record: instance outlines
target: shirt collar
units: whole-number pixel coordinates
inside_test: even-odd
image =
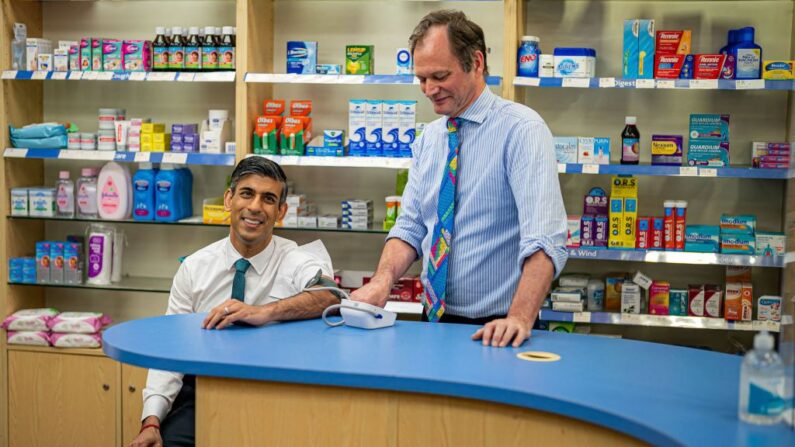
[[[479,97],[458,117],[464,120],[474,122],[478,124],[482,124],[488,116],[488,112],[496,99],[496,95],[492,93],[488,86],[485,86]]]
[[[267,247],[259,253],[248,259],[252,266],[258,274],[262,274],[267,266],[275,250],[275,236],[272,236],[271,240]],[[235,248],[231,242],[231,238],[227,238],[226,249],[226,262],[227,268],[233,270],[236,261],[243,257]]]

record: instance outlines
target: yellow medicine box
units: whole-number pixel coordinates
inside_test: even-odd
[[[163,143],[167,141],[171,142],[170,141],[170,134],[167,134],[159,132],[157,133],[153,133],[152,136],[153,136],[152,141],[154,143]]]
[[[795,61],[781,60],[765,60],[763,63],[763,73],[762,75],[763,79],[774,80],[790,80],[795,79],[795,71],[793,68]]]
[[[141,123],[141,132],[142,136],[146,133],[165,133],[165,124],[161,123]]]
[[[140,136],[140,143],[143,144],[147,143],[150,144],[154,141],[152,133],[142,133]]]
[[[141,152],[152,152],[153,150],[153,146],[151,142],[144,142],[142,141],[140,145],[140,148]]]

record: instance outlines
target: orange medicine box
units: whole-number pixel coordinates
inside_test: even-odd
[[[749,283],[727,283],[726,288],[724,316],[726,320],[735,321],[752,321],[753,292],[753,286]]]
[[[655,51],[657,55],[664,55],[679,54],[686,55],[691,53],[691,30],[659,30],[656,34],[656,46]]]

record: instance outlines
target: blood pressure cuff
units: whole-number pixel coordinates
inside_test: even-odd
[[[322,271],[318,270],[317,274],[306,284],[305,288],[320,287],[329,287],[338,288],[339,286],[332,280],[322,275]],[[342,293],[335,290],[330,290],[330,292],[336,296],[340,300],[346,298]]]

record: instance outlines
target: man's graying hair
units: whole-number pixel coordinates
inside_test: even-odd
[[[439,10],[428,14],[418,23],[409,39],[409,46],[413,58],[416,46],[422,42],[430,28],[440,25],[446,25],[450,44],[452,52],[459,61],[464,71],[468,72],[472,71],[476,51],[480,51],[483,55],[484,61],[484,78],[488,76],[487,53],[484,34],[481,27],[468,19],[463,12],[454,10]]]
[[[288,191],[287,178],[281,167],[276,163],[264,157],[254,156],[241,160],[235,168],[231,176],[230,189],[234,193],[238,182],[244,177],[248,175],[257,175],[272,179],[281,183],[282,187],[282,191],[279,200],[279,205],[285,204]]]

